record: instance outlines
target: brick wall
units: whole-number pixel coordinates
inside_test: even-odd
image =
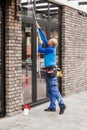
[[[12,0],[11,4],[10,6],[6,6],[6,49],[5,53],[6,53],[5,59],[6,63],[6,114],[7,116],[11,116],[21,112],[22,102],[21,93],[22,89],[22,85],[21,81],[22,77],[20,76],[22,76],[21,63],[21,53],[22,53],[21,49],[22,49],[21,45],[22,41],[21,26],[21,20],[19,21],[15,20],[15,5],[14,0]],[[20,2],[20,0],[17,1]]]
[[[64,76],[63,75],[62,82],[62,93],[63,95],[67,95],[80,92],[80,91],[87,90],[87,16],[80,15],[77,10],[74,9],[66,6],[63,6],[62,15],[62,68]]]
[[[75,10],[66,6],[63,6],[62,15],[62,65],[63,75],[64,73],[62,80],[62,93],[63,95],[67,95],[71,94],[76,93],[83,90],[87,90],[87,44],[87,17],[83,16],[78,14],[78,10]],[[11,5],[6,7],[6,48],[5,54],[6,54],[5,58],[6,64],[6,114],[7,116],[11,116],[21,112],[22,99],[21,95],[22,91],[22,81],[21,83],[22,78],[21,57],[22,49],[21,45],[22,41],[21,26],[21,20],[19,21],[15,20],[14,16],[15,12],[15,5],[14,0],[12,0]],[[20,0],[17,1],[20,3]]]

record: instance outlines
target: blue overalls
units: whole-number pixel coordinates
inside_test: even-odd
[[[49,78],[46,73],[46,79],[47,89],[50,100],[50,106],[49,107],[53,109],[57,108],[56,107],[56,99],[58,102],[59,106],[64,105],[64,102],[58,88],[57,77],[58,76],[52,77],[54,78]],[[48,46],[48,41],[45,36],[41,28],[38,29],[38,30],[41,37],[41,38],[45,44],[46,46],[46,48],[42,48],[42,44],[39,44],[38,47],[38,52],[45,54],[44,55],[44,63],[46,68],[50,66],[56,66],[56,48],[53,46]],[[56,68],[57,67],[53,68],[56,69]]]

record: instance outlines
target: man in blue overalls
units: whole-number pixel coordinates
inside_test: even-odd
[[[42,30],[37,22],[36,21],[36,26],[40,35],[41,39],[39,42],[41,42],[38,45],[38,51],[39,53],[43,53],[44,55],[44,62],[46,70],[46,79],[47,89],[50,100],[50,104],[48,108],[44,110],[46,111],[50,111],[55,112],[56,110],[56,101],[57,99],[58,103],[60,109],[59,114],[63,114],[65,109],[66,109],[66,105],[65,105],[61,95],[59,91],[58,86],[56,72],[56,47],[58,44],[57,40],[54,38],[52,38],[48,41]],[[42,45],[42,40],[45,43],[46,47],[47,48],[43,48]]]

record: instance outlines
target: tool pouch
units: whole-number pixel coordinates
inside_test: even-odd
[[[60,68],[57,68],[57,77],[62,77],[63,75],[63,74]]]
[[[46,68],[46,71],[47,77],[52,78],[56,76],[57,72],[56,68]]]

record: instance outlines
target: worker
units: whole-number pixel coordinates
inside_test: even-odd
[[[45,109],[45,111],[49,111],[54,112],[56,111],[56,100],[58,101],[59,109],[60,107],[59,114],[63,114],[66,108],[66,106],[60,93],[58,87],[57,79],[57,75],[56,60],[56,48],[58,44],[57,40],[54,38],[52,38],[48,40],[47,39],[39,24],[38,24],[36,20],[36,26],[38,31],[41,38],[41,40],[39,37],[38,51],[39,53],[43,53],[44,55],[44,61],[46,72],[46,82],[48,94],[50,100],[50,104],[48,108]],[[42,46],[43,41],[46,46],[44,49]]]

